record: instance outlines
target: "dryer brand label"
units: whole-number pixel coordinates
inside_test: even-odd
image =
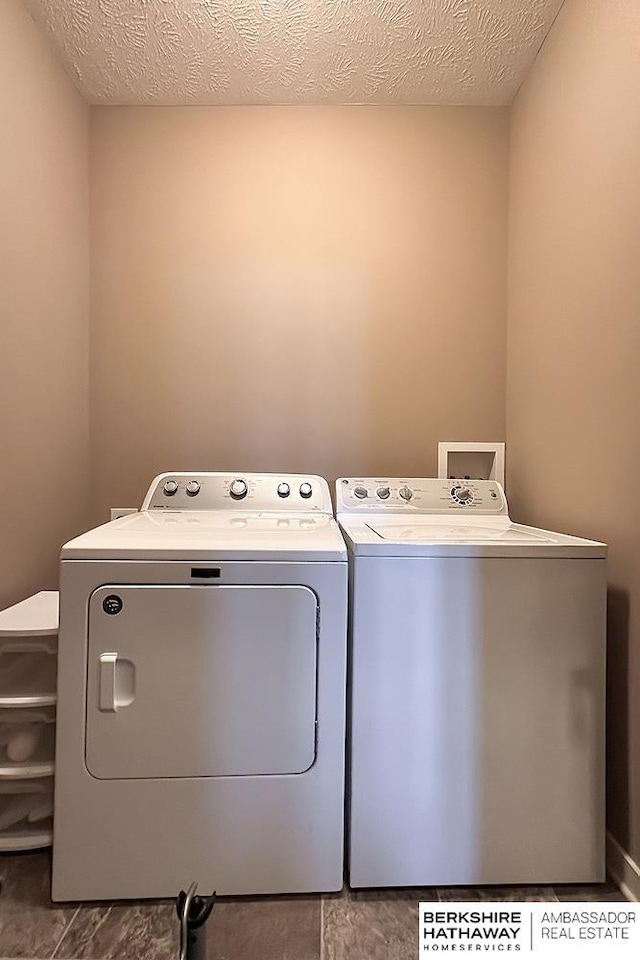
[[[117,615],[123,609],[123,601],[119,596],[112,594],[104,598],[102,605],[104,612],[110,615]]]
[[[421,902],[419,914],[419,953],[420,957],[470,953],[533,954],[541,958],[556,957],[560,960],[592,956],[593,960],[614,960],[618,957],[638,956],[640,949],[640,905],[634,904],[568,902],[560,903],[500,902],[483,901],[479,904],[464,902],[450,902],[438,909],[433,903]]]

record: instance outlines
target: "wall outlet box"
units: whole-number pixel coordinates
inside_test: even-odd
[[[139,512],[137,508],[110,508],[110,520],[114,520],[124,516]]]

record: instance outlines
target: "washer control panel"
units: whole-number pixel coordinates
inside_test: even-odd
[[[491,480],[462,480],[435,478],[340,478],[336,484],[337,512],[415,512],[431,514],[442,514],[462,512],[478,515],[508,515],[508,510],[505,495],[499,483]]]
[[[326,481],[319,476],[267,474],[191,473],[176,472],[163,474],[154,479],[144,499],[142,510],[212,510],[235,509],[240,502],[248,511],[279,511],[284,513],[313,512],[333,514],[329,489]]]

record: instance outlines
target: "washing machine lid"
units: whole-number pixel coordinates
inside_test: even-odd
[[[123,517],[93,529],[67,543],[62,549],[62,559],[191,560],[221,561],[225,560],[288,561],[345,561],[347,556],[345,544],[335,520],[324,514],[246,512],[239,505],[237,510],[213,511],[145,511]]]
[[[535,546],[544,543],[556,543],[556,538],[543,531],[534,532],[528,529],[512,523],[493,525],[486,523],[477,526],[463,521],[445,523],[439,522],[440,518],[429,518],[422,521],[407,523],[385,521],[366,524],[371,531],[383,540],[395,542],[441,544],[501,544]]]
[[[596,542],[513,523],[507,518],[479,518],[407,517],[371,516],[364,520],[343,515],[339,519],[352,553],[356,556],[419,557],[571,557],[594,558],[606,556],[606,545]]]

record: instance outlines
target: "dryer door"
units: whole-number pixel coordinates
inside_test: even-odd
[[[89,618],[86,735],[86,766],[94,777],[104,779],[212,777],[302,773],[311,766],[315,756],[317,612],[316,595],[308,587],[256,585],[150,586],[101,586],[90,597]]]

